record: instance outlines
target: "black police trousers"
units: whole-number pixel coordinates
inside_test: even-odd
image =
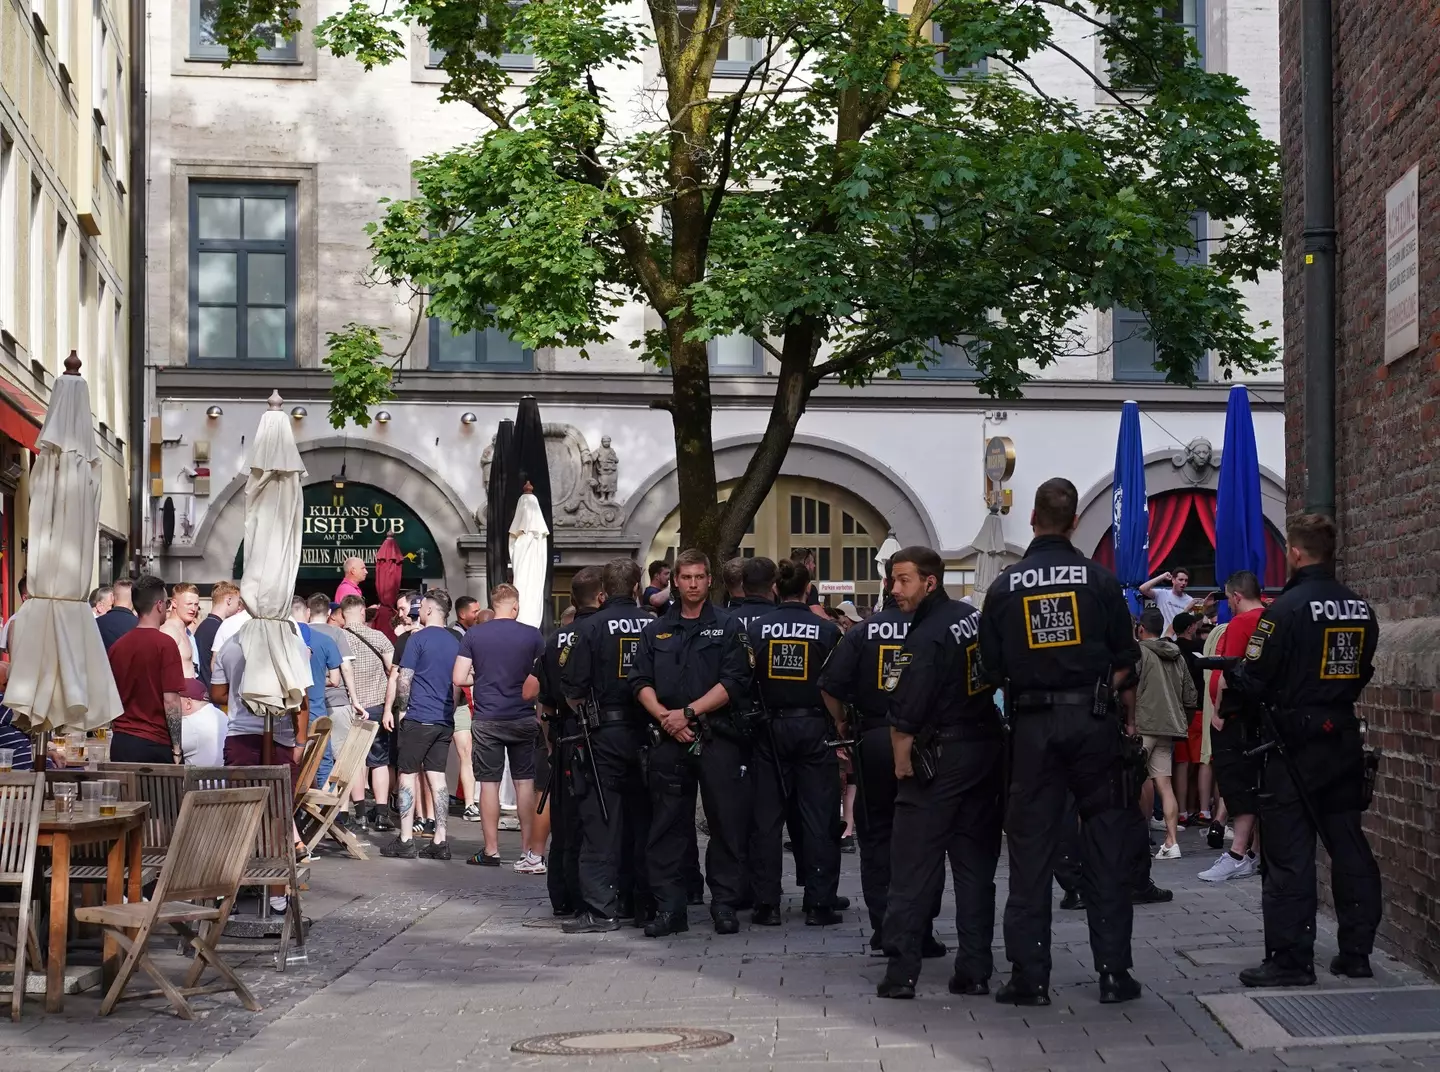
[[[572,717],[562,721],[552,721],[548,726],[552,748],[558,748],[560,755],[556,764],[553,753],[549,759],[552,769],[546,806],[551,816],[551,835],[550,858],[546,876],[548,893],[555,913],[566,913],[579,910],[582,906],[579,872],[580,832],[580,816],[570,779],[566,774],[572,746],[553,744],[557,740],[578,731],[578,725]]]
[[[872,930],[883,939],[883,927],[891,878],[892,835],[898,784],[894,772],[893,752],[888,724],[878,724],[862,730],[858,746],[860,752],[856,783],[855,826],[859,851],[862,890]],[[939,914],[943,895],[943,867],[940,885],[934,892],[931,904],[930,919]]]
[[[710,833],[704,870],[711,894],[712,916],[718,906],[734,907],[744,903],[749,893],[746,850],[752,812],[752,780],[748,771],[748,758],[740,745],[717,735],[705,741],[700,757],[690,753],[691,746],[667,737],[650,750],[648,765],[652,816],[646,852],[649,880],[658,911],[684,914],[687,907],[686,858],[688,845],[695,835],[694,785],[697,781]]]
[[[650,826],[650,799],[641,764],[642,751],[649,743],[645,730],[638,724],[616,722],[603,725],[591,731],[590,738],[600,782],[579,801],[581,821],[581,846],[579,856],[579,875],[582,903],[595,913],[612,918],[617,915],[622,897],[642,906],[651,896],[645,869],[645,848]],[[601,807],[602,792],[609,815],[608,822]]]
[[[754,751],[754,835],[751,841],[751,873],[754,904],[780,906],[782,895],[782,830],[792,800],[800,818],[800,868],[796,875],[804,887],[805,909],[828,909],[834,906],[840,873],[840,792],[838,760],[832,747],[825,747],[831,728],[830,720],[819,713],[811,717],[772,718],[758,733]]]
[[[1079,890],[1082,866],[1081,855],[1079,817],[1074,795],[1067,790],[1054,869],[1054,879],[1067,894]]]
[[[890,957],[886,978],[913,986],[920,972],[923,936],[929,931],[935,896],[944,881],[944,860],[949,856],[956,906],[957,946],[953,973],[965,982],[985,982],[993,972],[992,946],[996,897],[994,878],[1000,853],[1002,822],[1002,740],[997,739],[937,741],[935,778],[923,788],[914,777],[899,781],[895,798],[891,880],[882,931],[885,949]]]
[[[1115,719],[1095,719],[1088,705],[1017,712],[1012,723],[1011,778],[1005,824],[1009,853],[1009,894],[1003,918],[1006,954],[1019,981],[1036,986],[1048,985],[1051,967],[1052,876],[1057,847],[1063,838],[1067,793],[1073,793],[1081,823],[1079,888],[1085,901],[1095,970],[1116,973],[1132,967],[1130,945],[1133,914],[1130,897],[1137,824],[1144,825],[1137,809],[1123,807],[1120,789],[1120,729]]]
[[[1362,756],[1358,734],[1351,732],[1336,740],[1310,742],[1291,752],[1331,849],[1331,883],[1337,921],[1339,951],[1347,954],[1370,955],[1382,913],[1380,873],[1361,826]],[[1291,770],[1284,757],[1272,752],[1266,756],[1260,798],[1260,832],[1263,858],[1262,905],[1267,953],[1286,968],[1313,967],[1316,909],[1316,827],[1306,810]]]

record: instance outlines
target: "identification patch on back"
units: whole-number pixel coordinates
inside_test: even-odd
[[[618,665],[617,676],[621,678],[627,677],[632,667],[634,658],[639,644],[639,637],[620,637],[618,645]]]
[[[990,687],[985,678],[980,657],[978,641],[967,646],[964,651],[965,657],[967,692],[968,697],[974,697]]]
[[[772,640],[768,644],[768,664],[767,677],[772,680],[807,681],[809,644],[801,641]]]
[[[1330,627],[1324,631],[1322,662],[1319,675],[1322,680],[1350,680],[1359,679],[1364,638],[1363,627]]]
[[[909,665],[913,657],[912,653],[900,651],[893,656],[884,680],[884,690],[893,692],[898,686],[904,668]]]
[[[887,679],[892,668],[895,657],[901,650],[901,645],[881,645],[878,650],[877,667],[877,689],[883,690],[887,688]]]
[[[1025,597],[1023,603],[1026,620],[1027,646],[1033,650],[1081,645],[1082,641],[1076,592],[1068,591]]]

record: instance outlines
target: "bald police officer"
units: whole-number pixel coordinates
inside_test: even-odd
[[[882,998],[914,998],[924,943],[947,855],[952,869],[956,905],[957,949],[949,989],[953,994],[986,995],[993,964],[994,877],[1000,851],[1003,730],[991,687],[980,666],[977,610],[971,604],[951,599],[943,587],[944,561],[930,548],[914,546],[902,549],[890,559],[893,596],[913,616],[904,644],[893,660],[886,681],[893,766],[897,782],[891,881],[882,931],[890,965],[876,992]]]
[[[787,559],[777,565],[775,585],[780,605],[751,619],[747,628],[756,664],[755,681],[763,719],[754,746],[755,834],[751,842],[751,874],[755,906],[752,921],[759,925],[779,925],[782,888],[782,829],[791,800],[800,818],[800,878],[805,890],[803,905],[807,926],[833,925],[844,920],[835,907],[840,868],[840,793],[838,763],[834,748],[825,746],[831,729],[819,685],[821,671],[841,636],[838,625],[813,613],[806,599],[811,577],[805,565]]]
[[[648,741],[645,713],[635,703],[628,679],[641,634],[653,619],[638,608],[640,566],[629,558],[616,558],[603,569],[603,607],[576,625],[571,643],[562,656],[561,677],[566,698],[577,716],[590,719],[590,741],[600,784],[579,800],[581,835],[579,878],[583,913],[561,925],[565,933],[591,933],[618,930],[625,906],[632,906],[637,927],[653,920],[654,908],[645,867],[644,845],[649,833],[650,805],[641,760]]]
[[[1330,517],[1299,514],[1287,524],[1287,561],[1292,574],[1282,594],[1264,611],[1249,642],[1242,665],[1227,675],[1227,684],[1273,708],[1273,725],[1283,739],[1287,755],[1266,752],[1261,787],[1262,900],[1266,962],[1239,974],[1241,982],[1252,987],[1312,985],[1316,908],[1316,835],[1321,834],[1329,851],[1340,954],[1331,961],[1330,973],[1355,978],[1373,977],[1369,959],[1382,913],[1380,874],[1360,823],[1370,797],[1363,739],[1353,706],[1372,676],[1378,626],[1372,607],[1335,577],[1336,528]]]
[[[1088,915],[1091,946],[1103,1004],[1138,998],[1141,987],[1130,975],[1132,911],[1128,882],[1137,810],[1126,804],[1122,773],[1122,722],[1110,693],[1110,686],[1131,675],[1140,655],[1128,607],[1116,576],[1082,556],[1069,541],[1076,525],[1077,493],[1070,481],[1055,477],[1038,487],[1031,522],[1034,537],[1022,560],[1003,571],[985,595],[980,632],[981,658],[991,681],[1005,689],[1011,725],[1011,776],[1006,824],[1010,864],[1009,895],[1004,916],[1005,951],[1013,969],[1010,980],[996,992],[997,1001],[1030,1006],[1049,1005],[1052,871],[1066,806],[1067,789],[1074,794],[1081,821],[1081,892]]]

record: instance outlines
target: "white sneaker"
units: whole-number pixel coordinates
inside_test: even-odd
[[[1210,868],[1198,874],[1199,878],[1204,881],[1217,883],[1253,874],[1256,866],[1253,857],[1246,857],[1238,860],[1228,852],[1223,852]]]
[[[1173,860],[1181,858],[1182,854],[1177,842],[1171,844],[1162,846],[1155,855],[1155,859],[1160,860]]]
[[[498,825],[498,829],[504,831],[515,831],[520,829],[520,823],[518,817],[511,815],[504,815],[499,820]]]
[[[1235,835],[1233,826],[1227,825],[1224,831],[1224,841],[1233,842]]]
[[[1167,829],[1166,823],[1162,820],[1151,818],[1149,821],[1149,827],[1151,830],[1165,832]]]
[[[1231,879],[1241,879],[1255,876],[1258,872],[1258,859],[1254,852],[1247,854],[1235,872],[1231,875]]]
[[[535,875],[542,875],[547,872],[547,868],[542,858],[531,851],[527,851],[514,865],[514,869],[517,873]]]
[[[482,818],[481,812],[478,804],[474,803],[467,805],[462,815],[463,821],[472,822],[480,822]]]

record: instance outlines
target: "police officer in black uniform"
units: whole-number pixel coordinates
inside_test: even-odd
[[[1048,1006],[1052,870],[1069,792],[1073,793],[1082,824],[1080,888],[1088,916],[1091,946],[1103,1004],[1138,998],[1141,986],[1130,976],[1132,913],[1129,879],[1136,824],[1144,824],[1137,808],[1127,806],[1122,767],[1124,737],[1110,687],[1131,676],[1140,656],[1128,607],[1116,576],[1082,556],[1069,541],[1076,523],[1077,493],[1070,481],[1053,477],[1038,488],[1031,520],[1034,537],[1022,560],[1003,571],[985,595],[980,631],[982,663],[992,682],[1004,688],[1011,726],[1011,774],[1006,824],[1010,861],[1009,895],[1004,916],[1005,951],[1012,966],[1011,978],[996,994],[997,1002]]]
[[[1265,752],[1260,804],[1266,961],[1239,974],[1242,984],[1255,987],[1312,985],[1316,980],[1313,965],[1316,907],[1316,837],[1319,832],[1329,851],[1340,952],[1329,965],[1332,974],[1358,978],[1372,977],[1369,958],[1382,913],[1380,874],[1360,823],[1374,786],[1354,705],[1372,675],[1378,625],[1371,606],[1334,577],[1336,530],[1332,519],[1319,515],[1297,515],[1287,524],[1287,560],[1292,574],[1283,592],[1262,614],[1239,667],[1227,674],[1227,684],[1251,699],[1270,705],[1271,718],[1262,733],[1278,732],[1282,746]]]
[[[782,888],[782,831],[791,799],[799,813],[801,858],[799,874],[805,888],[804,907],[807,925],[824,926],[843,921],[834,907],[840,871],[840,792],[838,762],[833,747],[825,747],[831,727],[818,684],[822,668],[842,636],[838,626],[814,613],[805,601],[811,578],[805,565],[786,560],[778,563],[775,582],[780,604],[750,620],[747,629],[756,662],[756,689],[761,715],[754,751],[755,830],[750,859],[755,906],[752,923],[779,926]]]
[[[980,667],[977,611],[971,604],[951,599],[943,588],[944,562],[930,547],[912,546],[900,550],[890,560],[892,591],[899,606],[913,615],[902,649],[893,658],[885,683],[890,700],[888,717],[897,789],[892,854],[893,873],[881,932],[890,963],[876,993],[883,998],[913,998],[922,960],[922,943],[949,855],[956,900],[957,948],[949,989],[952,994],[986,995],[993,964],[994,877],[1000,851],[1003,729],[991,686]]]
[[[536,661],[532,674],[538,688],[537,700],[544,726],[549,759],[545,774],[548,786],[546,802],[551,818],[550,864],[547,871],[547,886],[554,914],[558,916],[572,916],[582,908],[579,874],[580,816],[570,781],[565,775],[572,747],[559,742],[578,733],[578,723],[565,698],[561,680],[561,657],[573,639],[575,626],[597,612],[601,575],[598,567],[585,567],[576,573],[571,584],[571,600],[576,613],[570,623],[562,622],[554,634],[547,639],[543,653]]]
[[[672,585],[681,597],[643,631],[628,679],[636,700],[654,721],[648,768],[652,808],[652,824],[646,852],[650,881],[659,913],[644,931],[651,938],[688,930],[686,891],[682,872],[687,830],[694,830],[694,808],[687,805],[686,787],[697,779],[710,832],[705,871],[711,894],[711,912],[717,935],[738,933],[736,907],[747,899],[746,846],[751,817],[751,780],[748,776],[743,730],[730,715],[734,706],[747,704],[752,680],[752,656],[738,621],[708,601],[711,578],[708,556],[696,549],[679,554]]]
[[[590,743],[599,783],[578,800],[581,823],[579,874],[582,914],[562,924],[565,933],[595,933],[619,929],[624,904],[633,906],[636,924],[642,926],[653,918],[654,910],[644,866],[644,847],[651,825],[648,792],[642,769],[642,755],[649,742],[645,714],[636,705],[627,679],[642,631],[654,620],[637,606],[641,567],[631,559],[616,558],[603,567],[603,607],[576,625],[571,643],[561,655],[563,692],[576,716],[589,719]]]
[[[857,741],[852,750],[857,787],[855,824],[859,846],[862,889],[872,930],[870,946],[873,953],[883,950],[882,929],[891,877],[891,841],[897,788],[888,720],[890,694],[884,690],[885,679],[907,636],[911,615],[891,603],[850,628],[828,660],[820,679],[822,694],[840,735]],[[921,946],[924,957],[944,956],[947,950],[928,929]],[[939,912],[943,887],[935,891],[932,918]]]

